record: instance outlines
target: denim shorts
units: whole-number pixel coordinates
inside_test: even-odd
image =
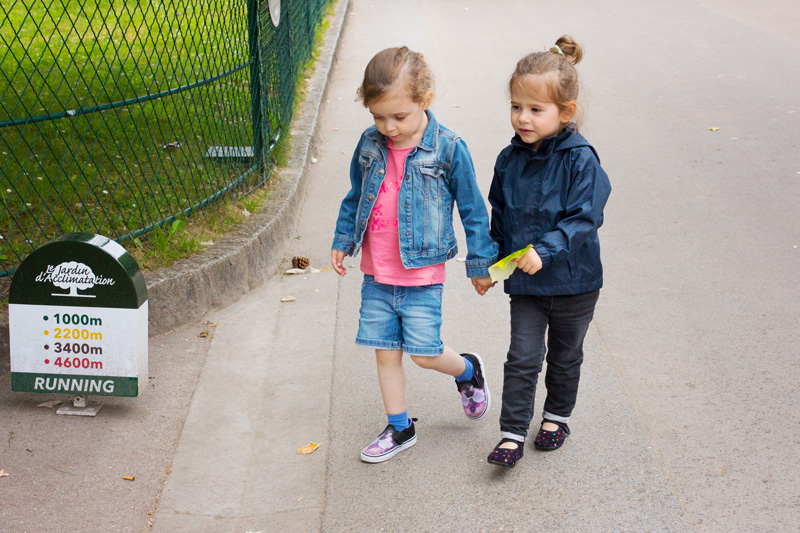
[[[372,275],[365,275],[361,292],[361,303],[359,325],[356,341],[357,345],[376,349],[395,350],[401,349],[408,354],[424,356],[440,356],[443,352],[444,346],[440,337],[442,318],[442,306],[443,284],[437,284],[422,286],[399,286],[377,283]]]

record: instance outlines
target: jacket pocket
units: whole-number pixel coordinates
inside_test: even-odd
[[[359,156],[359,165],[361,168],[362,175],[361,186],[362,192],[364,189],[368,181],[370,170],[374,162],[376,156],[373,154],[368,152],[366,153],[362,152]]]
[[[447,184],[444,170],[438,166],[420,166],[419,170],[421,178],[421,187],[423,196],[430,199],[437,199],[441,197]]]
[[[367,152],[362,152],[359,156],[359,163],[362,168],[367,169],[371,166],[375,158],[374,154]]]

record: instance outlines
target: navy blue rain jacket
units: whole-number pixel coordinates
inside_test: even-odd
[[[583,136],[569,128],[558,136],[544,139],[536,151],[516,134],[508,146],[502,150],[496,161],[489,199],[491,206],[491,236],[499,246],[500,256],[504,257],[532,243],[542,260],[543,268],[532,276],[518,269],[504,283],[505,292],[510,294],[555,296],[578,294],[598,289],[602,286],[602,267],[597,229],[603,224],[603,210],[611,190],[610,182],[594,149]]]

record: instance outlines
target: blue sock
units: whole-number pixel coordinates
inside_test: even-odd
[[[463,382],[471,380],[474,376],[474,368],[473,364],[471,360],[467,358],[462,356],[465,363],[465,368],[464,372],[460,375],[455,377],[456,382]]]
[[[388,423],[393,426],[396,430],[401,431],[406,428],[410,426],[410,422],[407,411],[397,414],[388,414]]]

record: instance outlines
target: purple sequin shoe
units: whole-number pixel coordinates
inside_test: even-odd
[[[489,463],[506,467],[514,467],[518,461],[522,458],[524,451],[524,443],[510,438],[503,438],[489,455],[486,461]],[[512,442],[518,445],[517,449],[501,448],[501,445],[508,442]]]
[[[463,408],[467,417],[472,420],[477,420],[481,418],[489,411],[491,404],[491,398],[489,389],[485,379],[483,362],[481,358],[478,354],[470,353],[460,354],[471,361],[473,365],[474,373],[473,377],[470,381],[460,382],[456,381],[457,387],[461,395]]]
[[[534,444],[538,450],[551,451],[560,448],[566,438],[571,433],[566,423],[549,420],[542,420],[542,426],[545,422],[549,422],[559,426],[558,430],[554,431],[546,431],[540,428],[534,440]]]
[[[370,463],[380,463],[388,460],[401,451],[411,447],[415,444],[417,440],[415,432],[414,419],[412,419],[411,425],[400,431],[396,430],[391,424],[387,426],[383,432],[370,444],[361,451],[361,460]]]

